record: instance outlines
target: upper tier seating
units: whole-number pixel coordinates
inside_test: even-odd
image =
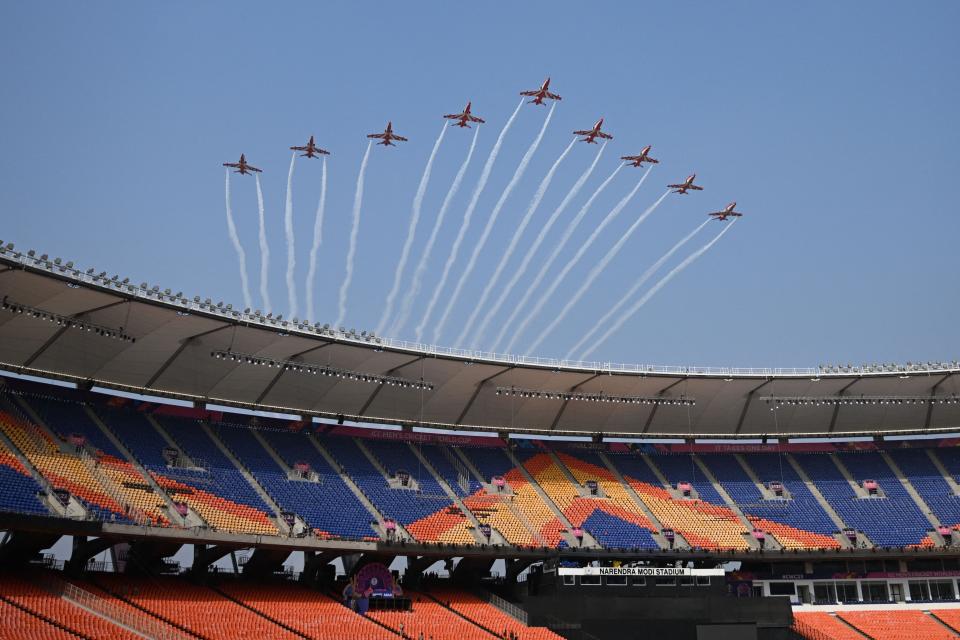
[[[942,524],[951,527],[960,525],[960,497],[956,496],[943,476],[939,471],[928,453],[928,449],[895,449],[888,453]]]
[[[0,441],[0,511],[44,515],[48,515],[48,510],[38,496],[42,489],[29,472],[11,452]]]
[[[828,529],[827,534],[837,529],[809,491],[800,494],[799,503],[792,500],[765,500],[762,493],[734,455],[709,454],[698,456],[711,471],[718,482],[738,505],[755,527],[774,534],[784,548],[812,548],[821,547],[838,548],[840,543],[828,535],[820,535],[810,531],[796,528],[813,529],[813,524]],[[780,475],[773,478],[779,481]],[[780,461],[788,466],[788,462]]]
[[[197,421],[161,416],[156,419],[184,453],[195,462],[206,465],[205,469],[196,471],[178,469],[177,480],[193,479],[187,483],[195,489],[192,493],[184,493],[179,495],[201,514],[208,523],[218,528],[251,533],[276,535],[279,531],[271,518],[273,512],[243,475],[207,435]]]
[[[318,476],[321,489],[321,500],[310,498],[309,505],[295,511],[316,529],[347,538],[372,539],[377,537],[370,523],[376,520],[354,494],[340,475],[317,450],[311,443],[306,434],[288,431],[264,430],[260,434],[290,467],[300,461],[306,462]],[[295,490],[303,482],[290,488]]]
[[[263,436],[273,433],[273,439],[284,442],[294,439],[300,444],[292,444],[300,454],[289,466],[300,460],[307,461],[314,469],[324,472],[319,483],[290,480],[285,470],[280,467],[248,428],[228,425],[216,425],[215,432],[220,439],[252,474],[264,489],[282,510],[292,512],[302,517],[310,527],[323,537],[340,537],[361,539],[375,537],[369,523],[373,518],[316,451],[303,434],[262,431]]]
[[[634,454],[616,454],[608,456],[624,477],[664,527],[680,533],[693,548],[725,548],[747,550],[749,546],[744,537],[746,529],[737,516],[728,508],[699,500],[676,499],[663,487],[645,460]],[[712,487],[707,490],[704,486],[704,493],[716,495]],[[668,463],[671,469],[682,458],[677,457],[673,463]],[[699,480],[695,487],[698,491],[705,483]],[[654,456],[658,462],[671,456]]]
[[[588,463],[566,454],[559,454],[561,460],[576,479],[583,484],[588,480],[595,480],[608,497],[581,497],[579,491],[547,453],[529,455],[524,462],[526,468],[573,525],[581,527],[594,536],[602,546],[659,549],[650,532],[656,529],[629,499],[607,469]]]
[[[874,543],[883,546],[905,546],[919,543],[925,533],[931,526],[881,456],[875,452],[818,454],[795,454],[795,457],[827,500],[848,525],[866,533]],[[831,458],[835,455],[846,466],[855,480],[876,479],[885,494],[886,498],[858,498],[855,492]]]
[[[0,411],[0,428],[20,451],[55,489],[64,489],[81,501],[90,516],[102,520],[124,523],[128,523],[132,520],[126,515],[130,510],[129,506],[124,506],[111,496],[100,480],[94,474],[93,470],[78,456],[61,453],[58,444],[52,441],[49,436],[36,426],[19,417]]]
[[[371,452],[388,472],[406,471],[419,484],[419,489],[393,488],[388,481],[370,461],[352,438],[340,437],[328,437],[321,442],[341,466],[345,468],[359,488],[385,517],[394,519],[406,527],[415,538],[422,541],[439,541],[451,527],[459,531],[452,536],[458,541],[472,542],[473,538],[466,531],[466,522],[462,515],[452,518],[430,518],[436,514],[446,511],[452,506],[452,502],[432,476],[415,457],[404,442],[387,442],[365,441]]]
[[[162,453],[170,444],[141,413],[132,410],[98,407],[98,413],[104,422],[161,487],[175,500],[185,502],[211,526],[218,529],[243,533],[276,534],[276,527],[269,517],[266,507],[243,477],[218,450],[212,459],[220,466],[215,470],[169,467]],[[207,446],[199,445],[197,449],[206,453],[215,447],[200,429],[200,424],[190,422],[187,427],[206,440]],[[253,506],[240,499],[252,493],[260,507]],[[181,419],[169,419],[172,424],[180,425]],[[186,451],[191,456],[198,455]]]
[[[829,516],[794,468],[781,454],[743,454],[744,459],[762,483],[774,481],[782,482],[791,499],[787,501],[767,501],[771,504],[766,507],[753,506],[750,510],[750,514],[828,536],[838,531],[838,527]]]
[[[169,525],[162,496],[157,495],[146,480],[95,423],[83,405],[75,402],[37,396],[31,396],[22,398],[41,418],[45,424],[65,443],[74,433],[85,438],[84,450],[97,461],[92,473],[102,486],[125,507],[125,513],[132,519],[157,526]]]

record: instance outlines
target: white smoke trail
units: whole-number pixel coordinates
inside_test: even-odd
[[[315,218],[312,247],[310,251],[308,272],[306,283],[306,310],[309,322],[313,323],[315,318],[314,297],[314,285],[317,268],[317,255],[322,242],[322,230],[325,211],[325,203],[327,183],[327,161],[324,157],[322,166],[321,191]]]
[[[619,311],[659,269],[678,250],[712,221],[708,218],[672,247],[654,263],[646,269],[637,281],[632,286],[629,291],[622,295],[618,295],[618,300],[614,306],[570,349],[564,357],[565,360],[569,360],[577,350],[581,348],[589,340],[616,315]]]
[[[504,138],[525,102],[521,100],[501,131],[482,170],[480,177],[465,211],[463,220],[444,267],[440,280],[433,293],[421,321],[415,329],[416,341],[420,341],[431,314],[438,301],[457,256],[480,196],[489,178],[494,163],[497,157]]]
[[[575,216],[567,225],[560,240],[545,263],[541,267],[539,271],[518,304],[514,308],[506,322],[502,324],[491,350],[496,351],[499,345],[504,338],[509,327],[525,307],[527,302],[539,288],[540,284],[548,273],[551,267],[596,199],[625,165],[620,164],[602,184],[594,191]]]
[[[289,315],[291,319],[297,317],[297,299],[294,276],[295,272],[295,240],[293,222],[293,206],[292,183],[296,159],[296,151],[292,155],[288,173],[286,193],[284,222],[287,251],[286,283],[288,291],[288,303]]]
[[[403,272],[405,268],[414,239],[420,216],[423,201],[431,173],[433,163],[447,128],[447,124],[445,122],[433,147],[416,192],[413,202],[411,219],[406,239],[401,252],[401,256],[395,271],[393,285],[387,297],[385,306],[380,320],[375,330],[376,335],[382,334],[386,324],[392,313],[396,297],[399,291]]]
[[[515,231],[507,248],[500,260],[492,276],[486,285],[479,300],[473,305],[473,309],[468,320],[454,344],[455,348],[459,348],[472,328],[481,310],[486,308],[487,300],[496,285],[501,274],[507,265],[524,233],[546,192],[559,166],[572,149],[577,140],[575,137],[550,168],[539,185],[529,206]]]
[[[670,193],[669,188],[651,206],[647,208],[619,238],[616,242],[591,270],[580,287],[568,301],[559,313],[555,315],[548,326],[539,332],[536,339],[527,350],[527,355],[536,349],[542,342],[561,323],[576,304],[589,289],[604,270],[620,251],[635,231],[645,220],[665,199]]]
[[[354,265],[360,221],[360,217],[364,185],[365,172],[372,144],[372,139],[368,145],[362,160],[357,180],[354,203],[352,213],[352,224],[346,261],[346,274],[339,292],[339,307],[338,316],[334,326],[338,328],[345,319],[346,313],[347,294],[353,277]]]
[[[504,303],[525,272],[540,246],[544,241],[555,222],[584,185],[596,166],[607,144],[603,143],[593,161],[588,168],[577,180],[543,226],[529,249],[524,252],[522,262],[514,272],[511,278],[487,313],[477,330],[474,340],[471,346],[472,349],[477,349],[485,331],[497,312]]]
[[[238,259],[244,304],[246,308],[252,307],[252,300],[246,266],[246,255],[237,232],[232,212],[230,182],[230,172],[227,168],[225,182],[225,195],[226,213],[228,233]]]
[[[576,265],[600,234],[624,209],[645,181],[652,167],[649,167],[632,190],[625,196],[618,203],[594,229],[588,238],[578,249],[574,255],[557,275],[552,276],[550,284],[529,313],[525,317],[511,338],[506,348],[507,353],[511,350],[519,337],[536,316],[559,286],[568,273]]]
[[[674,277],[707,251],[735,224],[735,220],[723,228],[713,239],[696,251],[675,267],[662,278],[635,303],[595,342],[581,354],[581,359],[585,359],[613,334],[617,331],[635,314],[664,286]]]
[[[454,289],[453,293],[449,298],[439,321],[434,327],[433,338],[433,343],[436,344],[454,306],[468,279],[476,265],[477,260],[486,243],[504,205],[512,191],[522,178],[549,125],[557,103],[554,101],[537,136],[522,158],[513,176],[506,186],[488,218],[480,238],[475,245],[465,268]]]
[[[260,291],[265,313],[271,313],[272,307],[270,300],[268,283],[270,251],[266,236],[264,202],[259,173],[255,175],[258,205],[259,225],[259,245],[261,253],[260,284]]]
[[[391,326],[390,331],[391,336],[398,335],[403,326],[407,321],[412,311],[413,304],[422,287],[422,282],[433,247],[436,241],[447,211],[452,201],[460,187],[472,158],[479,132],[480,127],[478,124],[466,157],[459,169],[443,201],[431,233],[415,270],[411,286],[404,298],[399,315]]]

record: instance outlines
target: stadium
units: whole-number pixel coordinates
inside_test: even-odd
[[[960,4],[934,1],[927,11],[891,3],[680,3],[543,1],[512,3],[68,3],[0,3],[2,73],[0,184],[0,640],[899,640],[960,638],[960,378],[955,204]]]
[[[8,243],[1,250],[0,366],[7,372],[0,397],[3,542],[4,617],[25,637],[277,638],[503,638],[605,638],[617,635],[618,611],[642,612],[645,626],[677,637],[838,638],[871,637],[952,637],[959,624],[960,453],[949,433],[960,417],[960,399],[952,392],[957,362],[804,370],[693,370],[508,359],[416,346],[257,316],[80,271],[71,264],[21,252]],[[73,541],[68,559],[58,561],[46,551],[66,535]],[[230,408],[267,410],[288,418],[253,417]],[[187,544],[193,551],[189,566],[172,558]],[[343,602],[355,588],[361,605]]]

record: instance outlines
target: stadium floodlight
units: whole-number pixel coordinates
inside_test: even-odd
[[[583,401],[622,404],[639,404],[663,406],[693,406],[697,403],[694,398],[682,395],[677,397],[657,396],[639,396],[613,395],[602,393],[588,393],[527,389],[512,387],[497,387],[495,393],[500,396],[569,401]]]
[[[11,313],[29,316],[34,318],[48,321],[60,326],[82,330],[93,333],[100,336],[133,343],[137,339],[125,333],[122,328],[114,328],[63,315],[28,305],[15,302],[5,295],[0,304],[0,308]]]
[[[312,375],[320,375],[347,380],[425,391],[430,391],[434,390],[434,384],[422,379],[414,380],[393,376],[361,372],[324,365],[309,364],[299,361],[266,358],[250,354],[239,353],[229,350],[215,350],[210,353],[211,357],[220,360],[227,360],[235,363],[272,368],[278,368],[288,371]]]
[[[905,396],[883,395],[835,396],[793,396],[789,397],[769,396],[761,398],[765,403],[775,405],[771,408],[780,408],[786,406],[854,406],[877,405],[917,405],[956,404],[960,403],[960,395],[921,395]]]

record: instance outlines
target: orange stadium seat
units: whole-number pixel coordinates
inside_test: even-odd
[[[99,616],[95,615],[63,598],[46,592],[26,580],[10,576],[5,576],[0,579],[0,592],[4,598],[54,622],[91,640],[139,640],[139,636]],[[5,622],[0,627],[5,627]]]
[[[310,589],[288,584],[255,585],[239,582],[226,582],[218,587],[231,597],[242,601],[246,605],[314,640],[373,640],[390,637],[389,632],[330,598]]]
[[[77,636],[53,625],[31,613],[27,612],[0,598],[0,636],[0,640],[77,640]]]
[[[96,581],[115,596],[125,599],[162,620],[171,621],[195,634],[213,639],[250,640],[262,640],[266,638],[281,640],[295,640],[298,636],[209,588],[193,584],[184,580],[172,578],[152,578],[145,580],[136,580],[121,576],[99,576]]]
[[[472,594],[462,590],[451,588],[431,589],[430,594],[457,612],[485,628],[500,634],[507,631],[516,633],[520,640],[560,640],[562,637],[543,627],[529,627],[492,605]]]
[[[827,638],[834,640],[863,640],[863,636],[855,631],[831,614],[824,612],[795,612],[793,629],[803,637],[812,640],[820,640]]]
[[[879,610],[871,611],[845,611],[837,615],[875,640],[913,640],[920,638],[927,640],[943,640],[954,639],[958,637],[924,612],[916,610],[897,611]]]

